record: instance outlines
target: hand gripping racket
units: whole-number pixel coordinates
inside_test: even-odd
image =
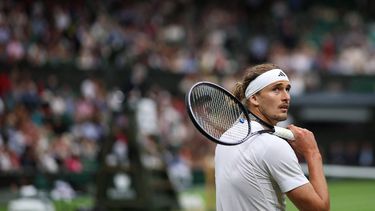
[[[197,83],[191,88],[186,96],[186,105],[188,114],[196,128],[205,136],[210,140],[216,143],[226,145],[236,145],[244,142],[254,135],[264,133],[270,133],[285,139],[288,140],[294,140],[293,134],[290,130],[276,126],[266,125],[271,128],[254,132],[251,129],[251,124],[250,113],[240,101],[227,90],[213,83],[204,81]]]

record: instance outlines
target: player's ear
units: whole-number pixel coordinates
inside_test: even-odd
[[[258,100],[256,95],[252,95],[249,99],[250,103],[256,106],[260,105],[259,104]]]

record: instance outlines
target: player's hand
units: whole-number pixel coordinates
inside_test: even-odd
[[[288,129],[290,129],[294,135],[295,139],[294,141],[290,141],[289,143],[292,147],[295,152],[305,158],[314,154],[315,153],[319,153],[319,149],[316,142],[314,135],[312,132],[306,129],[292,125],[288,125]]]

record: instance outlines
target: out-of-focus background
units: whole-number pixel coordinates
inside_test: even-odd
[[[199,134],[191,124],[185,110],[184,95],[195,82],[207,80],[231,89],[235,81],[240,79],[246,67],[265,62],[275,63],[287,72],[291,79],[292,104],[289,118],[283,125],[291,123],[308,128],[314,132],[322,152],[332,200],[332,210],[356,210],[363,211],[375,209],[375,167],[374,154],[375,134],[375,2],[368,0],[315,1],[307,0],[274,1],[256,0],[233,0],[229,1],[199,0],[104,0],[69,0],[65,1],[1,0],[0,5],[0,210],[215,210],[215,196],[213,158],[215,146]],[[296,210],[288,200],[288,209]]]

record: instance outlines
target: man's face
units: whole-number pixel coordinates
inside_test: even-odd
[[[289,81],[278,81],[271,84],[262,89],[259,93],[255,95],[258,107],[258,111],[260,112],[261,118],[274,125],[278,122],[286,120],[290,102],[290,96],[289,91],[291,87]]]

